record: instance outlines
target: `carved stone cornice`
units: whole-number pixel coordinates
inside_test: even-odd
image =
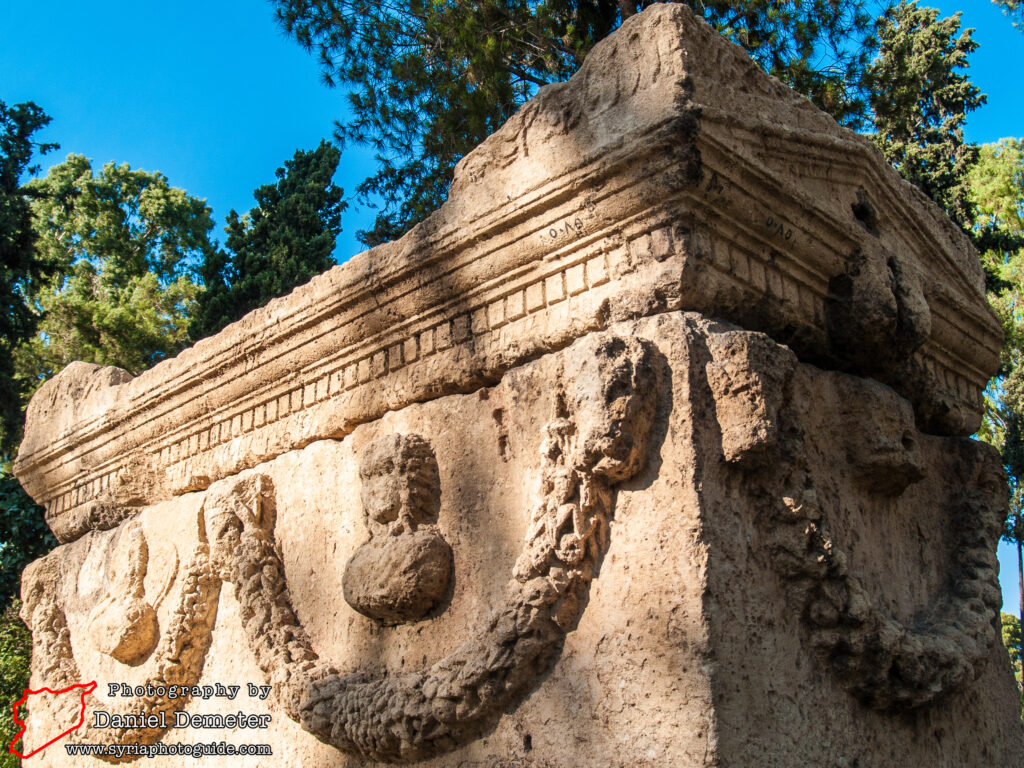
[[[131,510],[211,483],[318,439],[341,436],[393,409],[493,382],[512,367],[620,320],[680,309],[695,310],[768,333],[815,364],[875,377],[912,400],[922,429],[943,434],[971,434],[980,419],[982,390],[997,364],[1002,332],[985,300],[980,265],[966,237],[922,194],[899,178],[865,139],[841,127],[802,98],[762,72],[744,54],[678,5],[658,5],[637,16],[596,47],[571,81],[547,87],[458,165],[446,205],[402,238],[359,255],[134,379],[121,371],[74,364],[42,387],[32,401],[15,472],[29,493],[46,506],[48,523],[63,542],[116,523]]]

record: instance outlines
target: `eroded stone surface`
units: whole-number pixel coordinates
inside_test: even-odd
[[[123,372],[75,366],[46,384],[32,401],[16,470],[28,492],[43,503],[58,538],[67,541],[174,494],[188,493],[317,439],[339,438],[393,409],[493,383],[508,369],[620,320],[681,309],[725,318],[791,346],[804,360],[877,379],[900,392],[912,404],[918,425],[928,433],[969,435],[979,425],[984,385],[998,363],[1001,329],[984,296],[980,264],[965,235],[917,190],[900,179],[866,139],[840,127],[806,100],[762,73],[745,55],[677,5],[652,7],[597,46],[571,81],[548,87],[459,164],[446,205],[400,240],[361,254],[133,380]]]
[[[619,765],[626,754],[640,765],[701,765],[709,753],[725,764],[772,765],[826,751],[865,763],[886,749],[936,766],[1012,762],[1024,745],[1012,705],[1016,694],[992,622],[999,603],[993,550],[1001,507],[999,465],[991,449],[967,439],[929,436],[906,424],[906,402],[877,383],[808,366],[765,336],[677,313],[626,324],[509,372],[497,386],[402,409],[340,441],[322,441],[140,515],[140,525],[202,525],[207,545],[181,566],[163,605],[185,601],[204,583],[201,616],[217,613],[217,629],[198,620],[164,629],[157,652],[138,667],[108,668],[106,673],[128,681],[271,684],[271,699],[246,708],[274,715],[268,737],[286,761],[332,765],[418,760],[437,766],[518,759],[523,765]],[[366,511],[359,493],[360,465],[395,435],[420,434],[436,455],[441,496],[435,525],[453,547],[455,588],[447,608],[429,621],[386,627],[340,603],[344,568],[365,536]],[[34,673],[56,684],[76,677],[102,657],[88,623],[89,596],[75,591],[96,555],[114,546],[114,531],[60,547],[26,574],[26,618],[35,630],[38,657],[60,662]],[[169,664],[160,653],[175,635],[179,646],[211,649],[198,664]],[[82,741],[170,738],[164,732],[91,732]],[[919,739],[920,718],[898,712],[926,712],[930,728],[944,728],[944,742]],[[105,699],[99,690],[90,707],[136,711],[140,702]],[[886,461],[904,482],[864,486]],[[753,436],[739,429],[754,413],[768,426]],[[340,501],[323,477],[354,489]],[[176,704],[208,713],[209,701]],[[203,733],[175,731],[172,737],[201,740]],[[855,449],[833,440],[840,427]],[[56,638],[39,627],[62,627]]]
[[[382,437],[367,446],[360,465],[361,497],[372,538],[358,549],[346,566],[343,584],[345,600],[358,612],[387,624],[423,619],[441,602],[449,589],[452,566],[452,550],[434,525],[440,504],[440,492],[437,463],[429,443],[420,436],[395,434]]]
[[[125,665],[139,663],[153,651],[158,638],[158,624],[155,610],[145,598],[145,578],[148,567],[149,549],[141,527],[135,522],[129,522],[123,528],[107,565],[104,581],[108,586],[107,593],[98,603],[89,620],[89,632],[98,642],[100,650]]]
[[[567,766],[1016,765],[1024,756],[1018,698],[996,627],[1000,602],[995,552],[1007,491],[994,449],[969,439],[1000,342],[975,255],[961,233],[887,167],[874,150],[769,77],[678,5],[652,6],[598,46],[572,81],[548,88],[459,164],[447,205],[401,240],[364,254],[135,379],[113,369],[73,365],[34,397],[17,470],[63,544],[24,572],[23,616],[33,632],[33,688],[98,680],[86,710],[157,718],[143,727],[81,728],[71,740],[106,745],[225,742],[270,744],[275,765]],[[158,723],[176,712],[269,715],[259,733],[174,728]],[[114,696],[111,683],[188,687],[184,696]],[[192,695],[216,684],[267,693],[231,701]],[[63,723],[72,714],[42,700],[32,715]],[[52,747],[36,765],[81,765]],[[238,757],[207,756],[209,766],[237,765]]]
[[[345,600],[360,613],[388,624],[423,619],[444,597],[450,585],[452,550],[438,533],[427,530],[419,530],[406,535],[376,539],[361,546],[346,566],[343,584]]]

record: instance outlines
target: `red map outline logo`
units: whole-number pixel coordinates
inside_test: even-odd
[[[11,742],[8,751],[22,759],[31,757],[55,742],[84,725],[86,704],[85,697],[94,691],[97,686],[96,680],[86,683],[73,685],[67,688],[55,691],[46,687],[36,690],[24,689],[23,697],[13,704],[13,712],[14,722],[20,726],[20,730]],[[80,719],[78,723],[28,754],[24,755],[17,751],[14,745],[21,739],[27,729],[27,724],[18,717],[18,707],[28,700],[29,695],[36,695],[45,692],[56,695],[67,693],[77,688],[83,689],[80,695],[81,705]]]

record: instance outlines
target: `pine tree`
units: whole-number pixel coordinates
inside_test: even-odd
[[[22,175],[39,170],[29,164],[35,151],[45,153],[56,148],[56,144],[37,144],[32,136],[49,123],[51,119],[32,101],[9,107],[0,100],[0,303],[4,307],[0,319],[0,615],[16,595],[22,569],[26,563],[55,546],[56,542],[43,520],[42,511],[27,495],[9,471],[9,460],[20,438],[23,426],[22,409],[26,392],[22,381],[16,377],[14,354],[36,331],[37,317],[30,306],[28,296],[51,272],[54,265],[39,254],[32,222],[31,191],[22,186]],[[27,632],[14,618],[4,615],[0,620],[0,688],[6,693],[27,682]],[[7,731],[10,718],[0,719],[0,729]]]
[[[1019,30],[1024,32],[1024,5],[1018,0],[993,0],[996,4],[1002,8],[1004,12],[1011,20],[1014,26]]]
[[[74,153],[45,176],[26,185],[37,196],[32,203],[38,251],[55,269],[53,276],[30,294],[39,315],[39,333],[16,354],[18,372],[32,389],[74,360],[118,366],[136,374],[180,350],[187,344],[187,326],[198,289],[194,275],[205,254],[213,248],[209,236],[213,223],[206,203],[169,184],[165,176],[110,163],[95,173],[89,159]]]
[[[0,613],[18,596],[22,571],[27,564],[51,551],[58,544],[44,519],[44,510],[31,499],[11,472],[9,463],[0,464]]]
[[[1024,672],[1022,672],[1022,645],[1021,622],[1017,617],[1010,614],[1002,613],[1001,618],[1002,639],[1004,647],[1008,653],[1010,662],[1018,688],[1021,704],[1021,716],[1024,721]]]
[[[985,269],[989,285],[999,297],[995,305],[1002,316],[1009,320],[1011,306],[1001,306],[1011,301],[1013,307],[1024,307],[1020,292],[1024,283],[1024,142],[1015,138],[1004,138],[995,143],[982,145],[979,149],[977,161],[968,175],[970,199],[975,211],[972,232]],[[1022,330],[1003,323],[1008,342],[1013,342],[1014,346],[1024,349],[1024,339],[1020,336]]]
[[[48,124],[51,119],[32,101],[8,107],[0,100],[0,304],[4,308],[0,318],[0,454],[9,454],[20,439],[22,424],[21,402],[23,397],[22,384],[15,377],[14,350],[34,334],[37,319],[27,302],[27,294],[52,268],[38,253],[27,191],[23,187],[21,181],[23,174],[34,171],[30,166],[32,155],[36,149],[46,153],[57,146],[52,144],[37,145],[32,139],[33,134]]]
[[[974,232],[986,273],[989,301],[1001,319],[1005,336],[995,397],[988,398],[985,419],[980,437],[1000,449],[1011,492],[1003,538],[1017,549],[1017,566],[1019,610],[1024,615],[1024,145],[1019,139],[1002,139],[997,143],[980,146],[978,162],[968,176],[971,202],[976,211]]]
[[[337,141],[362,143],[375,149],[380,169],[356,188],[364,202],[382,198],[384,205],[371,231],[357,233],[370,246],[397,237],[444,202],[456,162],[505,122],[541,85],[567,79],[577,70],[590,48],[617,28],[623,19],[652,4],[652,0],[547,0],[524,2],[502,0],[390,3],[372,3],[365,0],[274,0],[281,25],[305,48],[318,54],[326,84],[348,87],[350,119],[337,125]],[[867,1],[793,0],[687,0],[692,10],[748,51],[765,70],[781,78],[844,122],[858,124],[865,111],[858,78],[872,51],[872,28]]]
[[[960,14],[940,20],[936,9],[919,7],[916,3],[903,2],[880,17],[878,26],[879,54],[864,75],[876,131],[874,138],[885,156],[907,180],[915,184],[940,205],[954,221],[969,231],[973,222],[973,212],[966,177],[977,158],[977,148],[964,140],[963,130],[968,113],[985,102],[985,97],[961,70],[968,68],[967,55],[978,47],[969,29],[959,34]]]
[[[209,253],[200,271],[205,287],[190,327],[191,338],[198,339],[210,335],[275,297],[283,295],[334,265],[332,257],[336,239],[341,230],[341,215],[346,206],[343,190],[331,182],[341,156],[339,150],[323,140],[316,149],[298,152],[276,172],[278,182],[258,187],[254,193],[257,206],[243,216],[232,210],[227,219],[227,251]]]
[[[9,751],[8,746],[19,734],[22,728],[14,722],[14,712],[11,704],[22,696],[30,678],[31,638],[28,628],[23,624],[13,607],[5,611],[0,610],[0,698],[5,704],[0,710],[0,744],[4,745],[0,753],[0,768],[17,768],[28,764]]]

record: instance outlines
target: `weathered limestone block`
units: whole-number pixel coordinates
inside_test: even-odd
[[[367,251],[140,376],[78,364],[43,387],[32,403],[16,470],[28,492],[43,503],[60,540],[70,540],[93,528],[113,526],[128,511],[193,490],[321,438],[338,438],[396,408],[496,382],[506,370],[613,322],[670,310],[695,310],[768,333],[812,363],[874,377],[908,398],[922,427],[939,434],[971,434],[979,425],[983,388],[997,364],[1002,330],[984,299],[981,266],[965,235],[915,188],[901,180],[866,139],[846,130],[774,79],[681,7],[653,7],[597,47],[570,82],[547,87],[458,165],[447,204],[402,239]]]
[[[17,470],[63,545],[25,570],[23,616],[34,633],[33,688],[98,681],[86,698],[87,724],[34,758],[37,765],[94,765],[97,758],[68,756],[63,745],[106,744],[108,762],[139,760],[126,746],[269,745],[273,757],[204,756],[207,765],[354,766],[416,762],[428,766],[980,766],[1024,763],[1018,696],[998,634],[999,586],[995,553],[1007,492],[996,452],[968,437],[978,422],[981,389],[998,362],[999,326],[984,300],[980,266],[965,237],[869,147],[757,68],[679,5],[652,6],[599,45],[571,82],[547,88],[459,165],[448,203],[404,238],[360,255],[141,376],[76,363],[34,397]],[[42,724],[76,717],[77,698],[36,701],[24,746],[40,745]],[[174,766],[189,758],[165,754],[153,764]]]

